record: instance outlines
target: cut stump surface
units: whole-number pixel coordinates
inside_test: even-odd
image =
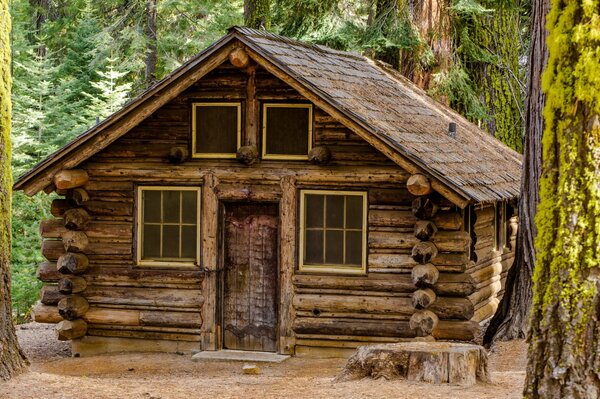
[[[337,377],[335,381],[346,381],[360,379],[366,377],[392,379],[397,378],[438,384],[447,383],[465,386],[474,385],[477,381],[490,382],[487,361],[487,354],[484,348],[478,345],[460,343],[438,342],[408,342],[402,343],[370,345],[358,347],[356,352],[351,356],[341,374]]]

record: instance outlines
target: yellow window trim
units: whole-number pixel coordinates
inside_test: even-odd
[[[367,274],[367,244],[368,216],[367,191],[349,191],[327,190],[300,190],[300,223],[299,246],[299,272],[306,272],[334,273],[343,274],[350,274],[363,275]],[[326,195],[351,196],[360,196],[363,198],[362,251],[362,261],[360,266],[328,264],[322,265],[304,265],[305,253],[305,235],[306,231],[305,226],[305,198],[307,194]]]
[[[137,210],[136,215],[137,219],[136,224],[136,254],[135,265],[140,266],[158,267],[197,268],[200,264],[200,231],[201,191],[201,187],[179,186],[138,186],[136,198]],[[195,191],[197,194],[197,216],[196,220],[197,226],[196,258],[194,261],[184,260],[142,260],[143,205],[142,200],[142,195],[143,191]]]
[[[210,159],[221,158],[236,158],[236,153],[197,153],[196,150],[197,137],[196,122],[196,108],[201,107],[223,107],[221,106],[230,107],[237,107],[237,148],[241,147],[242,138],[241,137],[241,102],[198,102],[196,103],[192,103],[192,158]]]
[[[263,103],[262,133],[262,158],[268,160],[308,160],[308,153],[312,148],[312,140],[313,108],[312,104],[284,103]],[[307,108],[309,111],[308,120],[308,150],[306,155],[267,154],[267,112],[268,108]]]

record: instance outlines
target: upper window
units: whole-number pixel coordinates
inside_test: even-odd
[[[138,187],[138,193],[137,256],[138,264],[145,265],[164,265],[170,263],[197,265],[199,260],[199,217],[200,189],[188,187]]]
[[[311,148],[312,134],[312,105],[308,104],[263,104],[263,130],[262,157],[265,159],[307,159]]]
[[[365,192],[349,192],[304,190],[301,195],[300,271],[317,271],[361,274],[366,272],[366,248],[367,198]]]
[[[235,158],[237,150],[241,145],[241,103],[194,103],[192,109],[192,149],[193,157],[198,158]]]

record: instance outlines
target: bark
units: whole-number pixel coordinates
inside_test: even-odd
[[[37,43],[40,37],[42,29],[47,20],[49,12],[50,6],[50,0],[30,0],[30,5],[33,10],[33,35],[30,39],[32,43]],[[36,51],[38,56],[42,58],[46,56],[47,49],[44,43],[40,43]]]
[[[23,370],[27,363],[24,353],[20,349],[15,332],[12,314],[10,268],[11,238],[11,188],[12,184],[10,162],[10,155],[11,147],[10,143],[11,109],[10,95],[11,91],[10,60],[10,49],[9,40],[11,27],[8,0],[0,0],[0,220],[3,220],[0,224],[0,379],[6,380]]]
[[[535,0],[532,4],[532,17],[531,24],[532,30],[529,60],[525,122],[525,138],[521,188],[521,196],[519,202],[519,224],[517,236],[515,261],[508,273],[505,292],[498,309],[491,321],[484,336],[483,343],[488,346],[497,341],[525,338],[532,296],[532,278],[535,261],[535,249],[534,242],[536,234],[534,219],[539,201],[539,183],[541,172],[541,141],[544,124],[543,115],[545,97],[541,87],[541,75],[547,63],[548,53],[546,46],[545,18],[550,8],[550,0]]]
[[[529,352],[524,394],[525,398],[596,398],[600,397],[600,282],[600,83],[598,77],[600,61],[598,27],[600,16],[600,0],[574,0],[567,2],[553,1],[551,10],[547,17],[548,39],[548,65],[543,77],[543,88],[547,96],[544,112],[545,127],[542,142],[542,175],[540,181],[540,201],[535,219],[537,228],[533,299],[528,337]]]
[[[269,30],[271,21],[270,0],[244,0],[244,22],[245,26],[255,29]]]
[[[152,85],[156,80],[157,49],[157,43],[156,22],[157,14],[156,5],[156,0],[147,0],[146,5],[146,15],[147,19],[146,36],[147,43],[146,56],[146,63],[145,78],[147,86]]]

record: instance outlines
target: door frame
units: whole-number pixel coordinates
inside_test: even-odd
[[[281,304],[281,281],[280,277],[281,271],[281,210],[279,201],[251,201],[219,200],[218,211],[218,236],[217,238],[218,248],[216,292],[216,316],[215,320],[216,326],[216,350],[227,350],[224,347],[224,310],[223,308],[225,284],[224,280],[225,276],[225,267],[224,263],[225,255],[225,214],[226,206],[231,204],[236,205],[271,205],[276,207],[277,211],[277,233],[276,254],[277,258],[276,273],[276,282],[277,284],[275,294],[276,324],[274,328],[276,337],[276,351],[273,353],[281,353],[281,344],[280,327],[282,323]]]

